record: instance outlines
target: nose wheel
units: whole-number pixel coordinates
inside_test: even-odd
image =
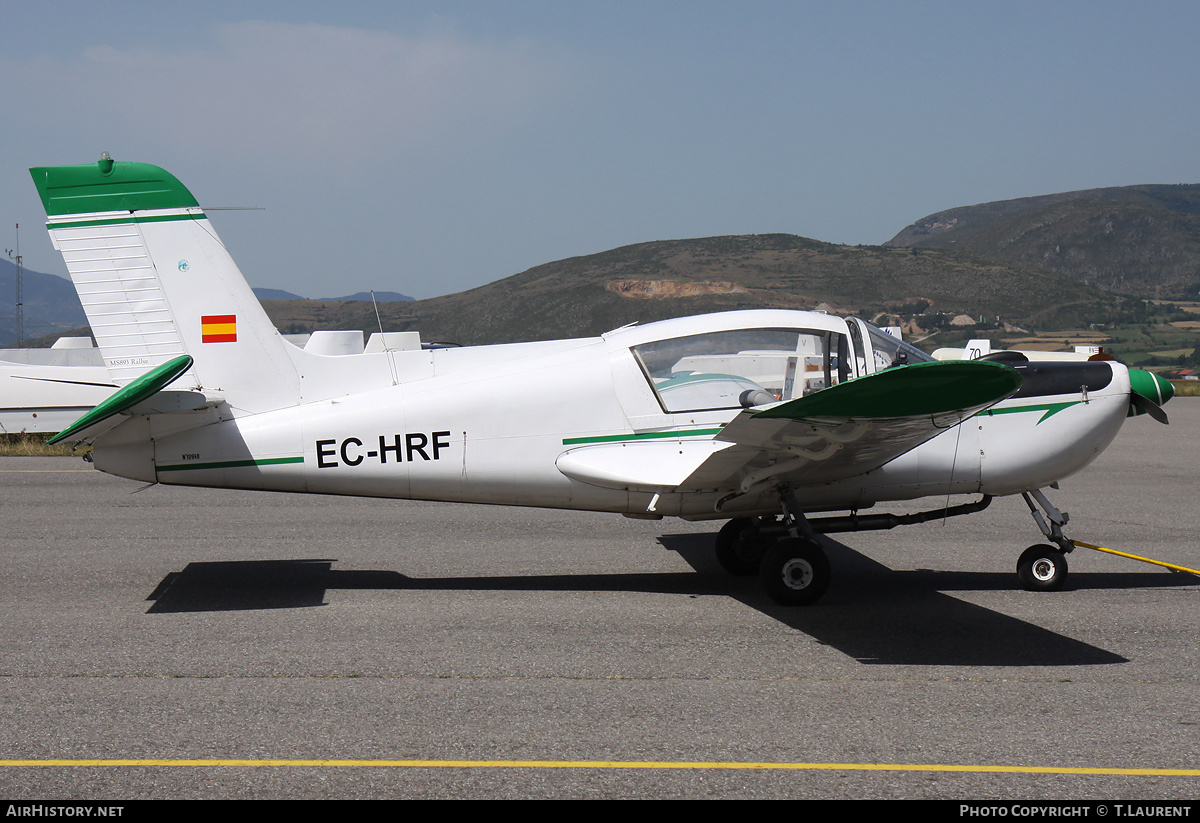
[[[1065,553],[1055,547],[1044,544],[1037,544],[1026,549],[1019,558],[1017,566],[1017,574],[1023,588],[1029,591],[1051,591],[1059,589],[1065,580],[1068,570],[1068,566]]]

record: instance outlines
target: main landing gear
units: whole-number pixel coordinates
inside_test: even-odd
[[[779,491],[783,515],[781,519],[774,517],[738,518],[727,522],[718,533],[716,544],[716,560],[727,572],[736,576],[759,575],[768,596],[778,604],[789,606],[806,605],[818,600],[828,587],[831,579],[831,568],[825,553],[809,523],[805,520],[790,488],[784,485]]]
[[[735,576],[749,576],[757,573],[762,559],[773,540],[760,530],[760,524],[765,522],[766,518],[738,518],[728,521],[718,532],[716,540],[716,558],[719,564],[729,574]]]
[[[821,545],[814,539],[803,537],[789,537],[780,540],[763,556],[759,572],[766,594],[777,604],[788,606],[808,605],[820,598],[828,587],[831,579],[831,570],[829,562]]]
[[[793,536],[784,521],[769,517],[759,518],[739,518],[727,522],[718,533],[716,543],[716,559],[724,570],[734,576],[760,575],[767,595],[779,605],[806,605],[818,599],[828,587],[831,577],[830,564],[821,546],[812,533]]]
[[[830,564],[817,538],[817,532],[826,533],[886,529],[981,511],[991,503],[991,496],[984,496],[979,501],[930,511],[899,515],[893,514],[852,515],[806,520],[790,486],[783,485],[778,488],[782,516],[750,517],[730,520],[719,531],[716,543],[716,559],[728,573],[738,576],[759,575],[768,596],[778,604],[791,606],[812,604],[824,594],[831,580]],[[1075,546],[1064,534],[1062,528],[1069,520],[1069,516],[1052,505],[1041,490],[1021,493],[1047,542],[1031,546],[1022,553],[1017,564],[1017,575],[1022,587],[1031,591],[1052,591],[1063,587],[1068,571],[1067,555]]]

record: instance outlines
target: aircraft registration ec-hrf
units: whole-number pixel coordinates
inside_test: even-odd
[[[1041,491],[1086,466],[1112,441],[1127,416],[1147,410],[1160,421],[1172,387],[1159,377],[1112,361],[1032,362],[1013,352],[965,362],[940,362],[858,318],[785,310],[733,311],[627,326],[596,337],[473,347],[371,351],[349,356],[322,356],[295,347],[276,331],[192,194],[170,173],[149,164],[115,162],[106,155],[96,164],[32,168],[54,245],[63,255],[117,391],[54,439],[91,444],[95,467],[105,472],[151,483],[589,510],[646,518],[722,519],[716,557],[729,573],[760,575],[769,597],[784,605],[810,604],[830,583],[830,565],[816,537],[820,533],[885,528],[982,510],[994,496],[1022,494],[1047,541],[1022,553],[1017,572],[1025,588],[1049,590],[1062,585],[1072,544],[1062,531],[1067,519]],[[881,502],[980,494],[979,501],[906,515],[859,513]]]

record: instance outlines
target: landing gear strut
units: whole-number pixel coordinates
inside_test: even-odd
[[[1017,564],[1017,576],[1023,588],[1030,591],[1053,591],[1062,587],[1068,572],[1066,554],[1073,550],[1074,545],[1065,535],[1062,528],[1069,520],[1069,515],[1053,506],[1040,489],[1021,493],[1032,516],[1045,537],[1057,545],[1038,544],[1031,546],[1022,553]]]
[[[830,565],[813,529],[805,518],[790,486],[785,484],[778,487],[782,518],[775,516],[732,519],[719,530],[716,542],[716,559],[725,571],[736,576],[759,575],[768,596],[778,604],[788,606],[807,605],[818,600],[828,587],[831,577]]]

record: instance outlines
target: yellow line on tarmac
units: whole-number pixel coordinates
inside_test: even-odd
[[[1081,767],[915,764],[759,762],[723,761],[625,761],[585,760],[490,760],[278,759],[37,759],[21,760],[0,760],[0,767],[83,767],[112,766],[169,767],[363,767],[386,768],[527,768],[550,769],[760,770],[942,772],[1105,775],[1130,776],[1175,776],[1200,777],[1200,769],[1111,768]]]

